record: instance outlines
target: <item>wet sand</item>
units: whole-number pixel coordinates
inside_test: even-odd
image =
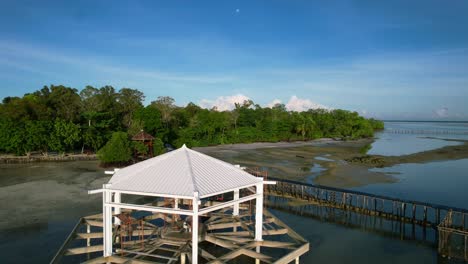
[[[204,153],[231,163],[249,167],[259,167],[268,171],[270,176],[336,187],[349,188],[361,186],[374,183],[391,183],[397,181],[393,176],[380,172],[374,172],[370,171],[368,166],[357,164],[350,164],[344,160],[349,159],[357,155],[361,155],[362,149],[373,142],[372,138],[353,141],[337,141],[329,139],[321,139],[321,140],[302,142],[295,142],[240,144],[199,148],[195,149]]]
[[[196,150],[231,163],[249,167],[258,167],[268,171],[271,176],[275,177],[307,182],[329,186],[344,188],[353,188],[378,183],[393,183],[398,180],[390,173],[373,171],[368,169],[387,167],[405,163],[421,163],[468,158],[468,141],[460,140],[454,140],[462,143],[461,145],[451,146],[407,155],[397,156],[365,155],[365,151],[373,141],[372,139],[364,139],[353,141],[337,141],[330,139],[322,139],[317,141],[297,142],[239,144],[196,148]]]
[[[2,203],[0,211],[0,230],[9,230],[19,227],[24,228],[43,225],[51,221],[61,220],[65,218],[78,220],[81,216],[89,214],[90,208],[99,212],[101,196],[97,195],[88,195],[87,190],[101,188],[103,183],[109,181],[109,176],[104,174],[103,170],[99,168],[96,161],[80,161],[76,162],[45,163],[25,165],[21,164],[0,165],[1,172],[0,177],[0,199]]]

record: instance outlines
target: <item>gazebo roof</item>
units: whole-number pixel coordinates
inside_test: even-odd
[[[254,176],[233,165],[190,149],[185,146],[170,152],[135,164],[116,171],[110,181],[111,189],[132,192],[158,194],[162,196],[194,197],[194,192],[198,192],[200,197],[206,197],[230,191],[234,189],[252,186],[264,180]]]
[[[153,136],[147,133],[142,130],[140,132],[132,137],[132,140],[137,141],[150,141],[156,139]]]

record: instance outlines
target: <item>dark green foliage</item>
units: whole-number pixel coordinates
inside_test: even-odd
[[[48,144],[51,150],[57,151],[62,153],[69,149],[73,149],[74,146],[79,142],[80,138],[80,130],[78,126],[70,122],[65,121],[58,118],[53,125],[50,132],[51,132]]]
[[[163,154],[165,151],[164,144],[161,139],[157,138],[153,141],[153,153],[155,156],[158,155]]]
[[[369,119],[368,120],[371,126],[374,130],[383,130],[384,128],[384,122],[382,121],[371,118]]]
[[[164,153],[164,142],[172,144],[177,147],[186,144],[191,147],[223,144],[309,140],[323,137],[349,139],[372,137],[375,130],[384,128],[383,122],[375,119],[366,119],[354,111],[315,109],[304,112],[296,112],[288,111],[283,104],[263,108],[250,100],[236,105],[232,111],[218,111],[214,109],[204,109],[192,103],[184,107],[178,107],[172,97],[160,96],[146,107],[142,104],[145,97],[143,93],[135,89],[123,88],[117,92],[111,85],[98,88],[87,86],[80,92],[76,89],[68,87],[52,85],[22,97],[5,97],[0,105],[0,151],[22,155],[37,151],[45,154],[50,150],[59,152],[76,151],[96,151],[102,148],[101,155],[110,147],[103,147],[115,131],[126,131],[130,137],[142,130],[156,137],[153,146],[154,155]],[[142,154],[145,150],[138,144],[128,145],[131,153],[136,150]],[[126,161],[130,158],[125,155],[120,161]]]
[[[140,141],[134,141],[132,145],[133,149],[139,154],[144,155],[148,154],[149,150],[147,145]]]
[[[128,137],[127,133],[123,132],[114,132],[111,138],[102,149],[99,150],[97,154],[100,160],[105,163],[119,164],[124,164],[132,159],[132,144]]]

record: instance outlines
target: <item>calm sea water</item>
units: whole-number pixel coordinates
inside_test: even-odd
[[[1,263],[48,263],[58,248],[65,239],[80,216],[100,212],[100,196],[87,196],[86,190],[97,188],[108,179],[95,162],[74,163],[66,163],[0,166],[0,198],[2,202],[0,209],[0,241]],[[302,263],[447,263],[448,261],[439,257],[435,247],[416,241],[401,240],[400,238],[370,231],[364,228],[352,228],[337,224],[322,221],[282,211],[272,210],[274,214],[311,242],[311,251],[301,259]],[[468,184],[468,159],[462,159],[421,164],[404,164],[379,170],[391,173],[400,180],[393,184],[375,184],[357,188],[363,191],[437,203],[460,207],[466,207],[465,203],[468,199],[466,188]],[[450,130],[468,131],[468,124],[426,123],[386,123],[387,130],[377,134],[378,138],[373,144],[370,153],[385,155],[399,155],[417,152],[460,143],[441,140],[445,138],[468,139],[468,136],[452,135],[403,135],[391,133],[391,129]]]
[[[439,148],[444,146],[457,145],[461,144],[460,142],[450,141],[444,139],[461,139],[468,140],[468,124],[464,123],[446,123],[412,122],[385,122],[385,131],[377,133],[377,140],[372,144],[372,148],[368,152],[368,154],[373,154],[391,156],[405,155]],[[404,132],[408,132],[410,131],[415,133],[413,134],[404,134]]]
[[[458,159],[460,160],[439,161],[422,164],[402,164],[387,168],[372,170],[390,173],[399,180],[393,184],[375,184],[357,188],[362,191],[381,194],[415,200],[417,200],[463,208],[468,206],[468,192],[466,188],[468,187],[468,159]],[[455,139],[468,140],[468,123],[460,123],[392,122],[387,122],[385,130],[377,134],[377,140],[373,143],[369,154],[392,155],[404,155],[439,148],[444,146],[461,144],[460,142],[452,141],[448,141],[445,139]],[[394,130],[401,130],[424,131],[424,134],[395,134],[391,132]],[[447,131],[451,132],[447,134],[441,134]]]

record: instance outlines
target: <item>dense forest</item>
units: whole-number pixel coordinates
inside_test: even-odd
[[[125,140],[142,130],[156,137],[156,146],[162,149],[162,141],[178,147],[185,143],[189,147],[237,143],[309,140],[324,137],[347,139],[354,139],[373,136],[374,130],[383,128],[383,122],[372,119],[366,119],[353,112],[342,110],[311,109],[305,112],[288,112],[284,105],[278,104],[271,108],[258,105],[251,101],[246,101],[241,104],[236,104],[232,111],[220,111],[202,108],[193,103],[189,103],[184,107],[176,106],[173,98],[165,96],[158,97],[147,106],[142,105],[145,98],[143,93],[135,89],[123,88],[118,91],[109,85],[99,88],[88,86],[80,91],[70,87],[50,85],[34,92],[26,94],[22,97],[5,97],[0,105],[0,152],[28,155],[33,152],[40,152],[46,155],[51,151],[59,153],[72,152],[96,152],[104,147],[111,138]],[[134,145],[138,149],[142,146]]]

